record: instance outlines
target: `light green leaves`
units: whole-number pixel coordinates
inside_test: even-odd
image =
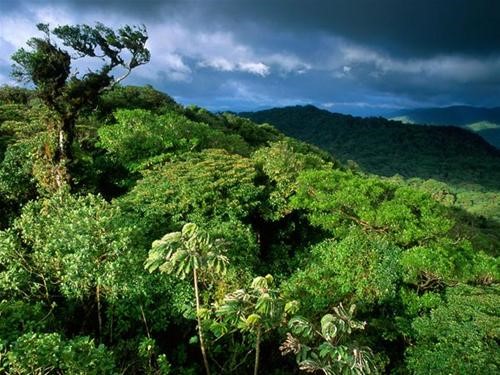
[[[336,305],[349,295],[353,302],[359,301],[365,304],[376,303],[389,300],[396,295],[402,275],[402,268],[400,261],[402,250],[394,245],[380,234],[367,234],[356,228],[352,228],[346,237],[337,241],[330,239],[325,240],[312,247],[309,260],[302,270],[297,271],[291,278],[286,281],[286,291],[294,298],[301,298],[304,308],[310,311],[324,311],[329,306]]]
[[[265,277],[261,276],[254,278],[248,290],[240,289],[226,295],[221,304],[216,305],[216,310],[217,322],[228,325],[230,327],[235,326],[243,332],[247,331],[254,332],[258,329],[262,328],[268,330],[281,325],[291,311],[296,311],[299,302],[293,301],[286,302],[280,295],[274,284],[272,275],[266,275]]]
[[[260,315],[253,313],[254,314],[250,314],[245,320],[245,325],[250,329],[252,329],[258,326],[262,320]]]
[[[200,229],[193,223],[188,223],[183,226],[181,232],[175,232],[165,235],[158,241],[154,241],[148,258],[145,263],[145,268],[151,272],[158,268],[163,273],[173,274],[182,279],[192,276],[195,297],[196,309],[196,316],[198,324],[198,336],[206,373],[209,375],[210,371],[204,337],[202,324],[202,320],[207,319],[209,314],[209,310],[201,307],[199,288],[199,276],[203,276],[203,273],[224,273],[228,262],[228,258],[224,255],[225,249],[223,241],[212,241],[208,234]],[[223,332],[223,328],[217,327],[218,331]]]
[[[444,208],[430,198],[427,194],[386,182],[378,178],[364,176],[338,170],[324,171],[303,171],[297,178],[297,193],[292,200],[292,206],[301,209],[306,209],[312,224],[341,237],[345,236],[353,225],[368,233],[376,233],[390,236],[392,242],[402,247],[406,247],[436,239],[445,236],[454,223],[445,215]]]
[[[6,373],[20,375],[38,374],[61,373],[72,375],[89,374],[98,374],[109,375],[116,374],[117,370],[112,353],[103,345],[97,345],[92,338],[80,336],[67,340],[58,333],[36,333],[28,332],[19,337],[10,348],[3,363]]]
[[[132,244],[132,236],[134,229],[125,222],[119,210],[98,196],[89,195],[80,197],[71,195],[63,190],[49,199],[32,202],[24,207],[22,214],[15,222],[14,226],[19,237],[17,241],[21,246],[12,247],[12,241],[5,250],[13,249],[17,251],[2,252],[6,262],[17,262],[23,265],[23,270],[33,278],[33,285],[37,285],[48,294],[52,293],[51,288],[59,288],[59,292],[69,298],[84,298],[93,295],[98,284],[104,295],[115,298],[120,294],[139,293],[142,277],[136,273],[141,262],[137,252]],[[131,275],[137,276],[133,281]]]
[[[347,311],[341,304],[334,308],[334,313],[324,315],[320,322],[320,327],[316,328],[313,324],[303,317],[293,317],[289,322],[288,326],[291,332],[287,334],[287,338],[279,348],[283,355],[294,353],[300,369],[308,372],[321,371],[326,374],[353,374],[358,375],[375,373],[376,369],[373,364],[373,354],[369,348],[357,346],[349,336],[353,330],[364,329],[365,322],[356,321],[353,316],[355,311],[354,304]]]
[[[187,223],[183,227],[181,232],[176,232],[168,233],[159,240],[153,242],[152,247],[146,260],[144,266],[150,273],[158,269],[163,273],[174,274],[182,279],[188,277],[196,269],[207,269],[218,274],[224,274],[228,263],[228,259],[224,254],[224,245],[222,241],[212,241],[207,233],[203,232],[195,223]]]
[[[284,309],[285,311],[288,315],[292,315],[297,313],[300,307],[300,303],[298,301],[294,300],[287,302]]]
[[[169,219],[176,225],[181,225],[187,222],[204,223],[211,220],[217,220],[222,222],[233,221],[238,221],[248,217],[257,207],[261,189],[254,184],[256,172],[251,160],[219,149],[211,149],[198,153],[186,154],[171,162],[163,162],[150,170],[144,172],[144,177],[139,181],[132,191],[120,199],[122,206],[130,211],[135,212],[148,227],[166,225],[170,224]]]
[[[497,280],[499,276],[497,261],[494,257],[489,256],[484,253],[473,248],[470,242],[465,240],[457,241],[453,241],[450,239],[443,239],[439,242],[430,246],[421,246],[411,249],[403,254],[401,262],[405,270],[404,275],[404,280],[409,283],[416,284],[421,290],[431,289],[439,284],[452,283],[459,281],[464,282],[478,280]]]
[[[500,337],[500,291],[498,285],[473,287],[465,285],[459,285],[447,289],[444,296],[445,302],[433,308],[430,313],[417,318],[412,322],[412,330],[414,337],[414,344],[406,350],[406,359],[409,370],[414,374],[421,375],[433,373],[438,374],[482,374],[489,375],[497,374],[500,368],[498,353],[498,341]]]
[[[175,110],[170,110],[160,116],[149,111],[141,109],[127,110],[123,109],[115,112],[116,124],[103,126],[98,131],[101,145],[117,160],[131,170],[139,170],[143,168],[147,168],[150,163],[154,163],[154,158],[165,154],[172,155],[202,150],[208,148],[216,148],[225,149],[232,153],[249,154],[249,147],[239,136],[232,134],[228,134],[201,122],[194,122]]]
[[[324,338],[328,341],[332,341],[335,337],[338,331],[337,324],[341,322],[337,323],[337,319],[331,314],[327,314],[322,317],[321,322],[321,333]]]
[[[184,225],[182,229],[181,236],[187,240],[185,241],[188,241],[195,238],[197,234],[198,228],[196,224],[192,223],[188,223]]]
[[[268,199],[265,216],[272,220],[279,220],[291,212],[293,208],[290,204],[290,200],[296,189],[297,185],[296,183],[297,177],[301,171],[316,168],[327,168],[329,165],[324,162],[321,158],[313,154],[305,154],[294,151],[291,141],[279,141],[271,144],[270,147],[258,149],[253,156],[257,166],[261,170],[268,180]]]
[[[164,262],[167,260],[171,260],[177,249],[179,249],[181,245],[182,233],[180,232],[173,232],[165,235],[159,240],[155,240],[152,244],[152,248],[149,253],[147,260],[145,262],[145,268],[150,272],[152,272],[159,268],[163,272],[171,273],[165,268],[171,263]]]
[[[251,284],[251,288],[255,290],[260,290],[258,291],[264,292],[268,289],[269,289],[273,282],[273,276],[269,274],[264,277],[260,276],[254,278]]]
[[[304,318],[299,316],[294,316],[296,317],[291,318],[288,324],[288,327],[294,335],[299,336],[306,338],[312,338],[314,334],[314,328],[308,320]]]

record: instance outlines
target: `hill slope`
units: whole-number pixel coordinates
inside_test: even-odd
[[[214,374],[298,374],[301,366],[287,351],[299,347],[310,365],[319,358],[330,368],[339,368],[339,373],[354,373],[352,365],[364,360],[364,373],[410,373],[497,374],[498,321],[500,301],[497,257],[500,242],[498,222],[466,211],[455,204],[456,194],[441,183],[412,181],[416,188],[401,180],[370,176],[341,166],[325,151],[288,137],[267,125],[259,125],[231,114],[213,114],[197,106],[184,107],[150,87],[118,87],[102,96],[97,110],[81,113],[73,146],[75,158],[72,187],[55,188],[50,146],[57,138],[52,117],[43,122],[48,110],[34,102],[0,104],[0,135],[5,149],[0,162],[0,366],[9,374],[51,373],[136,374],[202,374],[202,332]],[[316,140],[329,141],[333,128],[343,129],[337,143],[368,151],[376,158],[376,144],[402,155],[421,147],[426,151],[459,154],[460,147],[485,160],[499,156],[478,137],[456,128],[432,128],[433,138],[424,129],[378,119],[365,120],[333,115],[310,106],[283,111],[292,129],[311,131]],[[391,155],[382,155],[378,163],[389,163]],[[350,330],[364,328],[368,328],[351,337]],[[498,196],[490,195],[487,200],[498,203]]]
[[[430,108],[423,108],[398,111],[386,117],[394,120],[398,120],[409,123],[416,124],[443,125],[451,125],[465,128],[475,132],[482,136],[488,142],[498,148],[500,148],[500,107],[489,108],[465,106],[448,106],[450,107]]]
[[[456,127],[430,126],[414,126],[380,118],[362,118],[328,112],[309,105],[270,109],[265,111],[241,113],[241,115],[259,123],[268,122],[286,134],[314,144],[329,151],[342,161],[354,160],[364,171],[385,176],[391,176],[397,174],[407,177],[432,178],[454,184],[478,184],[495,190],[500,188],[500,152],[477,135],[468,131]]]

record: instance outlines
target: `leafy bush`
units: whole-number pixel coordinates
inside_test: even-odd
[[[112,354],[102,345],[96,346],[93,340],[87,337],[77,337],[66,341],[59,333],[42,334],[38,333],[26,333],[18,338],[5,354],[6,359],[0,366],[3,366],[3,370],[10,374],[17,375],[45,374],[50,373],[61,373],[69,375],[101,375],[117,373]]]
[[[500,361],[498,355],[498,341],[500,337],[500,305],[499,288],[495,286],[481,288],[462,285],[447,290],[444,304],[433,309],[429,315],[415,319],[412,326],[415,331],[415,342],[407,351],[407,365],[410,371],[415,374],[445,373],[462,374],[497,374],[500,368]]]
[[[363,304],[382,303],[393,298],[396,294],[401,277],[402,270],[399,261],[402,251],[382,237],[377,235],[367,235],[353,228],[349,235],[340,241],[328,239],[314,246],[311,250],[311,258],[303,262],[303,268],[295,273],[286,283],[287,293],[296,299],[302,301],[305,310],[313,314],[318,311],[322,311],[346,299]]]
[[[119,160],[130,168],[135,169],[148,158],[166,153],[180,153],[190,151],[199,151],[206,148],[219,148],[226,149],[230,152],[249,154],[249,146],[237,135],[226,134],[220,131],[212,129],[204,123],[193,122],[180,114],[172,111],[160,116],[145,110],[137,109],[135,110],[120,110],[115,113],[117,124],[102,126],[99,131],[101,145]]]

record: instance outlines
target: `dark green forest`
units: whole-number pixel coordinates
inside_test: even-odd
[[[317,119],[318,110],[308,106],[282,116],[283,122],[264,119],[280,129],[228,113],[212,113],[195,106],[183,106],[152,87],[123,86],[113,75],[116,67],[129,72],[149,60],[144,29],[126,27],[115,32],[107,27],[66,26],[52,30],[40,24],[44,37],[34,39],[14,56],[18,77],[30,79],[34,88],[0,87],[0,373],[11,374],[328,374],[497,374],[499,370],[500,302],[498,279],[500,155],[477,136],[459,129],[400,126],[380,119],[339,118],[347,130],[328,134],[326,120]],[[70,72],[71,59],[63,45],[90,57],[103,50],[108,59],[101,68],[80,77]]]
[[[405,122],[419,124],[458,126],[472,131],[480,135],[488,142],[500,149],[500,107],[487,108],[481,107],[462,106],[455,106],[432,108],[421,108],[410,110],[402,110],[391,113],[386,117]]]
[[[444,204],[464,209],[485,219],[493,219],[500,222],[500,150],[488,144],[478,135],[458,127],[446,126],[428,126],[404,124],[398,121],[390,121],[383,118],[363,118],[333,113],[310,106],[297,106],[243,113],[241,115],[259,123],[269,123],[289,136],[311,143],[331,153],[335,158],[348,167],[422,188]]]
[[[270,109],[261,111],[241,113],[241,116],[249,118],[258,123],[269,123],[288,135],[316,145],[332,153],[343,162],[353,161],[367,172],[384,176],[391,176],[398,174],[406,178],[417,177],[424,179],[434,179],[457,185],[464,184],[475,184],[496,190],[500,190],[500,150],[490,145],[479,136],[467,130],[451,126],[417,126],[389,120],[381,117],[375,118],[364,118],[328,112],[310,105]]]

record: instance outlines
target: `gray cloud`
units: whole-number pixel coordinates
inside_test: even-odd
[[[426,0],[412,1],[390,0],[292,0],[146,0],[139,1],[131,0],[50,0],[25,2],[18,6],[18,0],[3,0],[5,9],[12,11],[20,7],[23,12],[31,8],[33,4],[41,4],[63,7],[72,11],[108,14],[110,13],[126,16],[132,16],[145,22],[161,22],[168,19],[175,20],[190,18],[206,24],[229,26],[233,29],[243,28],[249,24],[259,24],[278,31],[295,33],[299,32],[306,33],[312,30],[339,35],[360,43],[380,45],[392,53],[398,53],[430,55],[438,53],[459,53],[488,54],[493,51],[500,52],[500,3],[496,0]]]
[[[84,0],[21,1],[1,0],[0,9],[0,84],[7,82],[8,56],[31,36],[36,35],[35,22],[48,22],[52,24],[102,22],[115,27],[127,23],[145,23],[151,36],[148,44],[153,56],[149,65],[139,68],[128,82],[139,84],[149,83],[186,102],[199,104],[215,109],[239,109],[310,102],[330,108],[364,114],[407,106],[460,104],[500,105],[500,2],[492,0],[422,0],[418,1],[372,0],[328,1],[270,0],[184,0],[166,1]]]

